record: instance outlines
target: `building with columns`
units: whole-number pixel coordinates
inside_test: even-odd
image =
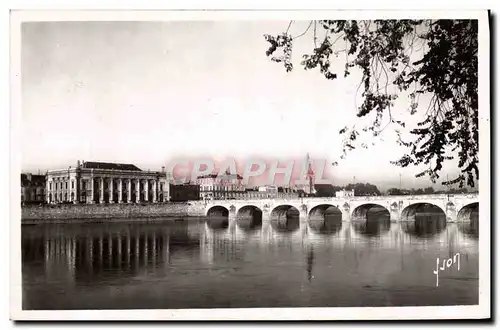
[[[70,166],[66,169],[48,171],[46,175],[46,203],[147,203],[165,202],[169,200],[169,186],[164,168],[160,171],[144,171],[132,164],[128,164],[97,162],[78,162],[75,168]]]

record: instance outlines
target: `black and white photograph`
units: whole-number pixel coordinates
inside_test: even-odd
[[[11,172],[11,318],[15,320],[315,320],[478,319],[490,317],[490,49],[489,11],[216,11],[41,11],[19,10],[10,12]]]

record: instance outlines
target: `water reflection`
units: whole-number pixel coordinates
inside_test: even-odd
[[[115,275],[118,271],[123,277],[136,275],[141,271],[155,268],[157,264],[162,263],[168,264],[171,259],[171,254],[179,250],[192,249],[199,249],[200,244],[199,238],[188,235],[188,225],[180,225],[168,227],[157,225],[144,226],[130,225],[103,226],[97,225],[74,226],[68,225],[56,225],[45,228],[48,229],[39,235],[33,232],[40,226],[23,229],[22,242],[22,261],[24,265],[36,261],[45,260],[45,268],[47,272],[60,273],[68,272],[74,275],[74,280],[77,284],[94,283],[96,279]]]
[[[237,217],[237,224],[239,227],[241,229],[248,232],[253,232],[258,230],[261,228],[263,215],[262,210],[254,206],[245,206],[238,210]]]
[[[211,217],[206,220],[208,227],[215,230],[222,230],[227,229],[229,225],[229,221],[228,218],[222,217]]]
[[[292,206],[286,205],[282,205],[275,208],[271,211],[270,218],[271,225],[273,229],[277,232],[289,232],[298,230],[300,227],[300,214],[299,210]]]
[[[307,270],[308,280],[310,283],[313,277],[312,273],[314,262],[315,255],[314,254],[314,248],[311,244],[308,248],[307,255]]]
[[[354,230],[363,235],[369,237],[381,236],[389,231],[391,226],[390,218],[390,214],[386,211],[375,211],[369,210],[366,215],[366,220],[354,220],[353,223]]]
[[[443,213],[439,214],[423,213],[419,213],[414,216],[414,221],[403,221],[401,224],[401,228],[407,233],[414,237],[419,238],[430,238],[435,236],[443,231],[446,227],[446,217]]]
[[[430,302],[454,305],[459,303],[472,304],[477,302],[477,240],[470,240],[453,224],[440,228],[436,222],[422,225],[419,217],[414,224],[406,223],[405,231],[396,226],[390,227],[391,235],[385,235],[385,221],[369,219],[363,232],[355,223],[343,223],[327,218],[319,228],[336,235],[311,235],[304,229],[305,235],[291,233],[301,227],[298,217],[287,217],[286,221],[271,221],[272,231],[266,222],[260,235],[249,234],[238,225],[231,231],[226,222],[212,218],[199,222],[191,220],[175,223],[127,223],[76,225],[50,225],[22,226],[23,309],[79,309],[273,307],[425,305]],[[437,256],[445,256],[459,251],[463,256],[460,273],[447,275],[461,280],[455,281],[440,280],[440,291],[436,291],[432,271]],[[448,232],[438,240],[430,238],[425,245],[419,245],[406,238],[415,235],[426,235],[439,230]],[[367,233],[372,236],[381,236],[380,240],[358,240]],[[280,234],[274,235],[272,230],[277,230]]]
[[[314,233],[326,235],[332,235],[338,232],[342,229],[342,222],[341,217],[336,214],[325,214],[324,219],[309,219],[309,227]]]
[[[251,218],[243,218],[237,219],[237,224],[239,228],[247,232],[255,232],[261,230],[262,224],[262,217],[258,218],[254,217],[249,217]]]
[[[300,219],[298,215],[296,216],[291,216],[287,218],[283,219],[275,220],[271,220],[271,225],[273,229],[277,232],[293,232],[300,229]]]
[[[467,219],[464,221],[458,221],[457,226],[458,224],[458,229],[463,233],[474,239],[478,239],[479,235],[479,215],[478,211],[473,211],[475,212],[471,212],[468,222]]]

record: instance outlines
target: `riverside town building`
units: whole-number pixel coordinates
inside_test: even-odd
[[[46,199],[46,194],[45,190],[46,186],[46,179],[45,175],[35,175],[30,173],[21,174],[21,202],[23,205],[37,203],[43,203]]]
[[[98,203],[148,203],[165,202],[169,200],[169,185],[167,181],[167,175],[163,167],[161,171],[144,171],[132,164],[127,164],[96,162],[77,162],[76,168],[72,168],[48,171],[46,177],[46,203],[85,203],[89,204]]]

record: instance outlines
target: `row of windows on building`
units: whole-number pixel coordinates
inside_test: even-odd
[[[52,185],[54,183],[55,185],[55,190],[69,189],[68,188],[68,181],[53,181],[55,182],[50,182],[49,183],[49,190],[53,190]],[[75,187],[75,181],[71,181],[71,189],[74,189]]]
[[[201,186],[200,187],[200,191],[245,191],[245,187],[241,185],[215,185],[206,185],[208,186],[203,185]]]

